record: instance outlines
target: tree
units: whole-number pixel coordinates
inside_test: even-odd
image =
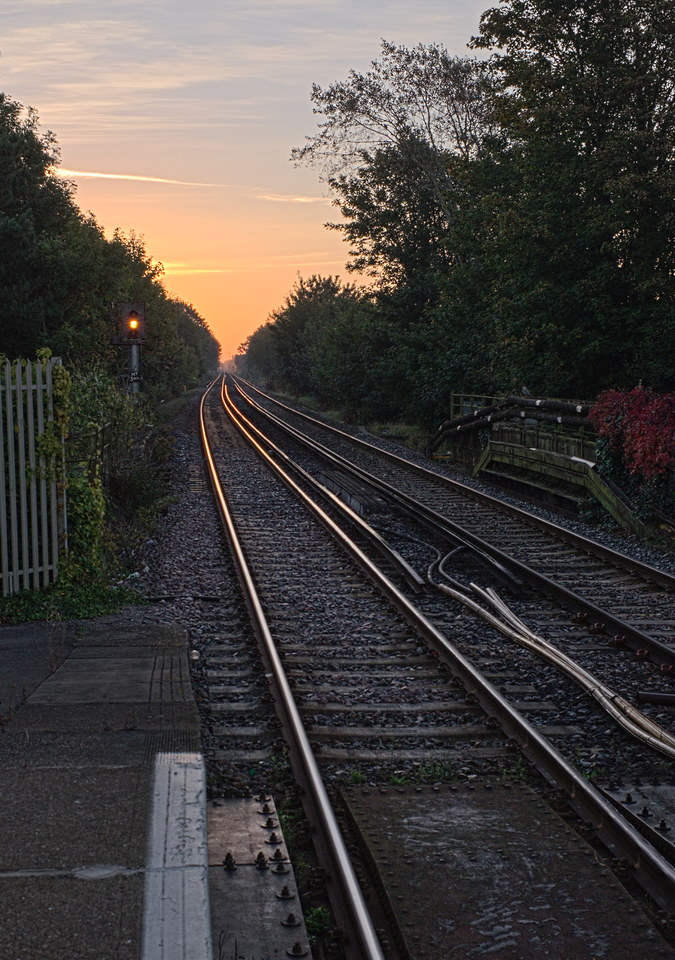
[[[156,395],[166,395],[203,380],[217,366],[219,347],[203,320],[191,306],[169,297],[161,283],[163,268],[147,254],[143,240],[132,233],[127,237],[117,230],[110,241],[91,215],[83,215],[74,201],[74,186],[53,174],[60,156],[52,133],[40,134],[37,115],[0,93],[0,314],[3,320],[0,336],[0,352],[12,357],[33,356],[39,347],[47,347],[70,363],[102,365],[114,376],[127,360],[110,342],[110,302],[128,300],[146,301],[150,318],[148,341],[144,349],[144,379],[147,390]]]
[[[409,140],[426,143],[434,151],[421,156],[417,166],[417,173],[438,182],[438,201],[442,204],[446,173],[441,157],[448,152],[455,152],[467,159],[475,154],[485,133],[492,125],[487,89],[489,85],[479,60],[451,56],[442,45],[419,45],[412,49],[382,41],[382,59],[371,62],[372,69],[364,75],[351,70],[348,79],[323,89],[318,85],[313,85],[311,98],[315,105],[314,113],[326,117],[319,125],[319,133],[307,139],[306,146],[293,150],[292,157],[297,162],[306,162],[317,165],[332,175],[352,169],[368,159],[372,151],[388,147],[397,147]]]
[[[72,198],[72,186],[56,177],[51,171],[58,162],[59,154],[52,133],[39,134],[37,114],[32,110],[25,111],[22,105],[0,93],[0,312],[6,320],[2,349],[7,355],[14,356],[34,352],[35,338],[53,329],[57,314],[50,293],[52,286],[59,283],[66,254],[66,235],[79,215]]]
[[[272,324],[272,320],[256,329],[239,348],[235,361],[236,370],[243,376],[263,383],[272,386],[278,369],[275,339]]]
[[[365,75],[351,71],[347,80],[324,89],[314,84],[312,95],[316,114],[324,117],[315,136],[308,138],[306,145],[293,151],[293,160],[318,166],[336,196],[335,202],[346,222],[328,225],[343,232],[351,246],[351,269],[368,272],[377,277],[383,290],[406,289],[405,310],[417,316],[436,295],[436,275],[446,269],[452,257],[445,244],[446,228],[455,215],[457,202],[453,160],[464,163],[477,153],[482,138],[491,125],[486,82],[480,63],[474,59],[451,57],[441,45],[421,45],[412,49],[383,42],[382,56]]]
[[[632,383],[640,376],[662,384],[665,370],[659,359],[672,340],[672,278],[675,267],[675,195],[673,174],[675,119],[675,64],[671,55],[675,38],[675,13],[664,0],[588,0],[584,3],[552,0],[506,0],[481,17],[481,34],[472,40],[472,46],[495,51],[489,63],[497,94],[495,112],[506,138],[492,147],[490,159],[502,182],[480,200],[484,261],[491,267],[487,301],[495,322],[494,347],[503,361],[521,369],[545,356],[537,389],[556,389],[568,395],[592,395],[599,387]],[[546,384],[546,369],[554,373]]]
[[[415,318],[424,305],[436,299],[438,277],[453,262],[444,242],[446,231],[446,214],[437,201],[437,191],[425,180],[418,182],[414,191],[410,189],[413,157],[420,164],[424,154],[434,152],[425,142],[408,140],[395,147],[389,146],[378,149],[351,176],[343,175],[329,179],[345,222],[326,224],[329,228],[341,231],[350,244],[352,261],[347,265],[347,270],[369,274],[378,279],[381,291],[391,295],[395,290],[406,302],[399,311],[402,316]]]
[[[204,382],[207,378],[215,376],[217,371],[220,357],[220,348],[218,343],[212,335],[206,322],[191,304],[172,298],[171,302],[176,305],[177,313],[177,331],[179,337],[194,356],[196,361],[196,368],[191,385],[195,386]]]
[[[307,279],[299,278],[282,307],[271,315],[272,330],[277,377],[298,393],[308,393],[318,385],[312,369],[311,353],[316,342],[322,338],[326,327],[332,325],[341,312],[359,302],[361,294],[354,286],[341,284],[338,278],[313,275]]]

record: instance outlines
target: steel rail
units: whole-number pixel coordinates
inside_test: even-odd
[[[217,505],[233,554],[234,561],[256,633],[275,683],[275,703],[291,753],[296,775],[311,802],[310,819],[322,828],[318,836],[324,856],[324,865],[335,882],[329,886],[328,892],[338,923],[343,924],[345,956],[350,960],[384,960],[384,955],[365,903],[294,698],[261,604],[235,524],[220,483],[216,466],[209,446],[204,414],[205,400],[215,381],[205,391],[200,404],[200,431],[202,447]],[[278,468],[253,437],[249,440],[260,455],[279,472]]]
[[[241,383],[268,401],[300,418],[316,425],[343,438],[404,466],[414,472],[458,490],[475,500],[520,518],[534,526],[542,528],[582,549],[612,561],[650,581],[675,590],[675,576],[596,542],[546,519],[539,517],[520,507],[513,505],[421,465],[412,462],[399,455],[375,446],[367,441],[346,432],[294,408],[265,393],[253,384],[240,377],[228,374],[246,399],[253,402],[240,388]]]
[[[648,718],[617,693],[608,687],[552,644],[530,630],[490,588],[486,591],[474,584],[469,587],[502,615],[503,620],[499,620],[487,609],[479,605],[458,585],[454,588],[434,582],[429,571],[427,582],[456,601],[466,606],[496,629],[516,642],[529,648],[571,677],[598,701],[605,711],[632,736],[675,759],[675,737]],[[357,522],[360,529],[380,551],[398,566],[400,556],[395,550],[392,556],[383,548],[383,542],[379,535],[333,493],[317,481],[247,419],[246,424],[264,443],[266,449],[284,460],[286,466],[298,473],[312,488],[329,499],[352,523]],[[409,584],[417,589],[421,578],[417,577],[411,582],[408,574],[410,569],[406,563],[402,570]],[[446,577],[440,563],[439,572]]]
[[[447,663],[469,691],[474,694],[485,711],[496,720],[503,732],[516,742],[538,771],[552,784],[566,793],[570,804],[583,819],[591,823],[608,848],[617,856],[622,857],[631,865],[639,882],[661,907],[671,913],[675,912],[675,867],[643,837],[591,783],[578,771],[518,712],[445,635],[441,633],[335,523],[304,492],[298,491],[301,498],[411,625]],[[270,457],[265,459],[279,475],[283,473]],[[293,490],[298,487],[288,477],[285,481]],[[264,456],[264,450],[256,443],[257,450]],[[238,411],[239,417],[246,423],[246,418]]]
[[[479,605],[458,585],[454,588],[434,582],[429,571],[427,582],[456,601],[466,606],[496,629],[516,642],[529,648],[571,677],[598,701],[605,711],[632,736],[675,759],[675,737],[648,718],[622,697],[549,642],[532,631],[519,619],[492,589],[484,590],[472,583],[469,588],[502,614],[503,620],[499,620],[487,609]],[[247,425],[265,445],[266,449],[284,460],[286,466],[298,473],[312,488],[327,498],[353,523],[358,521],[359,528],[389,560],[398,566],[399,555],[395,550],[392,556],[383,548],[383,543],[379,535],[335,495],[316,480],[267,437],[247,418]],[[415,578],[412,583],[407,575],[410,569],[406,563],[402,570],[409,585],[418,588],[420,577]],[[441,562],[439,572],[443,575]]]
[[[396,569],[408,585],[416,592],[425,586],[425,580],[395,549],[390,546],[378,532],[336,494],[319,481],[294,460],[248,419],[244,417],[248,431],[257,436],[269,454],[273,453],[309,487],[326,500],[346,518],[347,522],[356,527],[360,534]],[[236,416],[240,415],[229,399],[225,400],[222,392],[221,397],[228,412],[232,409]]]
[[[301,443],[323,457],[347,470],[372,488],[400,505],[417,519],[444,530],[456,539],[469,543],[473,548],[490,557],[506,568],[516,572],[518,576],[534,584],[547,594],[555,596],[574,609],[587,613],[612,628],[627,644],[635,649],[646,649],[657,664],[675,665],[675,649],[644,632],[571,590],[509,555],[460,525],[423,504],[321,444],[278,418],[242,393],[245,400]],[[675,578],[670,579],[675,587]],[[407,461],[396,458],[407,465]]]

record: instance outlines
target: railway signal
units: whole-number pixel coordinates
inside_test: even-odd
[[[129,389],[132,394],[138,392],[140,384],[140,344],[146,340],[145,317],[145,303],[138,301],[133,302],[116,302],[111,305],[112,343],[121,346],[128,346],[130,350],[130,362]]]
[[[145,323],[145,302],[116,302],[111,305],[112,335],[112,344],[121,345],[144,342],[146,338]]]

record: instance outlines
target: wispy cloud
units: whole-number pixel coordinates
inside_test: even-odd
[[[204,274],[220,274],[233,272],[224,268],[210,268],[194,267],[184,263],[170,263],[164,262],[162,265],[164,269],[164,276],[182,276]]]
[[[163,261],[164,277],[170,277],[211,274],[235,275],[291,267],[299,270],[310,266],[311,270],[322,268],[336,268],[341,269],[344,265],[344,261],[333,258],[320,251],[310,251],[310,252],[235,258],[228,258],[227,266],[217,267],[203,267],[182,262],[169,262]]]
[[[330,203],[328,199],[322,197],[312,196],[300,196],[276,194],[258,194],[257,199],[268,201],[284,203],[299,204]]]
[[[148,182],[188,186],[207,187],[227,188],[231,185],[220,183],[212,183],[185,181],[173,179],[129,174],[119,174],[88,171],[79,171],[67,169],[61,167],[57,168],[52,168],[51,172],[58,176],[69,179],[88,178]]]
[[[132,181],[172,185],[228,189],[236,189],[232,184],[195,181],[186,181],[177,179],[130,174],[124,174],[74,170],[62,167],[55,167],[50,170],[54,175],[68,179],[78,179],[83,178],[119,181]],[[330,199],[318,196],[258,193],[248,193],[243,195],[259,200],[277,203],[298,204],[331,204]]]

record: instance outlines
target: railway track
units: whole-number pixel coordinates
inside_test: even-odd
[[[625,650],[655,618],[655,603],[662,600],[669,581],[641,569],[604,577],[615,610],[616,590],[646,590],[651,618],[625,624],[621,646],[608,646],[598,626],[589,631],[583,611],[545,604],[541,580],[532,587],[519,565],[547,535],[526,533],[527,546],[516,544],[513,530],[493,553],[482,549],[488,526],[499,528],[497,521],[478,517],[480,547],[454,525],[434,530],[431,517],[403,520],[386,499],[384,488],[345,479],[345,466],[327,468],[323,457],[292,440],[293,465],[281,447],[280,424],[266,425],[264,439],[252,424],[242,423],[268,459],[268,467],[252,466],[253,452],[231,436],[214,389],[205,400],[204,414],[214,465],[227,501],[231,541],[242,539],[241,578],[257,589],[248,609],[266,625],[257,627],[267,672],[284,671],[280,690],[274,696],[286,731],[301,717],[307,755],[295,764],[306,793],[317,794],[307,779],[314,764],[333,793],[341,786],[345,810],[354,812],[344,790],[350,782],[406,785],[470,780],[513,773],[522,762],[514,751],[516,741],[556,787],[568,793],[581,815],[598,826],[606,843],[635,866],[641,882],[664,908],[671,911],[675,898],[667,822],[660,832],[634,814],[629,825],[615,808],[622,800],[609,794],[628,782],[669,781],[672,761],[628,736],[568,677],[524,647],[510,643],[446,591],[470,594],[474,575],[496,582],[509,593],[509,608],[584,661],[586,670],[608,663],[611,677],[631,697],[637,687],[670,685],[667,628],[649,653],[658,663]],[[223,754],[243,746],[235,705],[245,675],[210,654],[206,669],[215,703],[212,714]],[[414,495],[438,516],[468,515],[457,491],[426,475],[395,477],[393,463],[368,450],[369,467],[408,498]],[[379,956],[379,943],[363,903],[339,906],[340,923],[349,924],[348,943],[359,944],[353,956]],[[326,510],[289,499],[289,485],[310,488],[312,473],[335,488]],[[410,956],[410,946],[389,890],[382,893],[396,935],[383,935],[387,950]],[[346,522],[359,541],[347,549],[362,567],[358,571],[335,539]],[[588,787],[588,776],[611,770],[606,795]],[[331,874],[350,873],[334,849],[328,852]],[[583,571],[578,607],[595,576],[597,608],[597,571]],[[340,508],[339,495],[359,506],[369,522]],[[284,465],[287,481],[278,480],[269,470],[275,461]],[[228,670],[238,694],[222,699]],[[667,726],[665,711],[656,705],[650,721]],[[272,718],[265,717],[269,744],[279,737]],[[235,420],[245,397],[226,401]],[[314,518],[322,513],[331,535],[317,531]],[[320,822],[321,789],[309,816]],[[446,587],[445,595],[428,587],[431,579]],[[505,562],[506,546],[515,554],[516,565]],[[260,418],[263,412],[247,407],[247,417]],[[559,556],[545,568],[549,580]],[[270,710],[261,693],[259,712]],[[376,567],[384,553],[384,574]]]
[[[674,624],[666,618],[672,610],[672,577],[596,546],[579,537],[574,538],[576,551],[563,566],[564,584],[540,573],[541,562],[556,548],[546,541],[543,550],[532,548],[528,528],[535,519],[525,515],[528,526],[524,532],[530,562],[527,566],[517,557],[500,549],[494,550],[491,543],[475,536],[470,527],[449,523],[441,509],[431,510],[400,491],[401,484],[379,484],[373,475],[358,467],[351,481],[365,478],[376,494],[392,495],[395,509],[404,495],[403,508],[419,523],[441,534],[441,545],[444,551],[442,563],[432,564],[435,579],[438,573],[451,584],[435,583],[438,588],[461,602],[464,598],[462,585],[443,567],[458,554],[465,574],[505,582],[507,589],[517,588],[518,597],[506,612],[506,618],[517,616],[534,625],[533,631],[521,630],[522,638],[507,631],[507,635],[527,644],[538,627],[547,632],[563,659],[571,655],[587,661],[580,669],[586,672],[594,666],[607,670],[607,653],[632,644],[638,657],[652,657],[663,669],[651,698],[642,693],[641,700],[667,700],[674,655],[672,644],[644,632],[640,625],[616,615],[617,563],[628,568],[621,578],[624,612],[649,602],[652,610],[660,603],[662,616],[656,623],[666,640],[672,637]],[[504,612],[503,603],[472,585],[492,611]],[[584,682],[575,663],[569,671],[592,692],[598,684],[592,673]],[[393,536],[377,509],[372,520],[386,536]],[[599,594],[604,605],[602,609],[587,597],[590,579],[596,584],[594,598]],[[522,582],[528,582],[536,588],[531,598],[523,598]],[[543,655],[547,655],[548,641],[529,645]],[[621,669],[620,686],[627,682],[625,661],[619,657]],[[563,602],[561,606],[542,603],[542,594]],[[511,546],[523,553],[522,540],[517,540],[511,531]],[[559,530],[545,523],[541,529],[546,535]],[[343,473],[351,467],[339,458],[337,464]],[[332,456],[321,448],[309,447],[323,457]],[[604,595],[603,585],[607,579],[610,583],[609,596]],[[592,565],[586,558],[590,546],[594,553]],[[337,481],[338,486],[351,483],[348,477]],[[428,542],[428,548],[442,555],[438,547]],[[610,636],[610,628],[621,630],[621,634]],[[514,518],[523,521],[522,511],[517,511]],[[653,670],[642,671],[645,676],[653,676]],[[641,677],[640,670],[635,670],[633,679]],[[475,602],[467,601],[471,609],[476,609]],[[495,503],[489,500],[488,505],[494,512]],[[561,531],[569,542],[568,531]],[[417,539],[408,532],[407,539]],[[660,723],[657,717],[649,722]],[[409,464],[402,463],[405,472]]]
[[[499,499],[478,491],[417,463],[411,462],[290,408],[249,388],[265,406],[283,412],[288,425],[298,425],[308,437],[324,443],[330,437],[330,449],[404,495],[412,498],[460,528],[463,535],[495,555],[505,554],[514,561],[536,568],[538,573],[563,589],[569,588],[591,603],[602,595],[607,627],[621,618],[623,627],[633,625],[635,636],[628,630],[624,641],[636,647],[641,643],[663,638],[670,650],[662,652],[667,663],[672,663],[675,628],[672,594],[675,578],[667,572],[644,564]]]

